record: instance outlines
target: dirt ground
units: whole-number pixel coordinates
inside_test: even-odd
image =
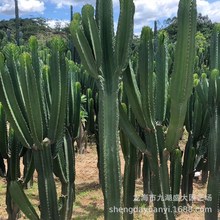
[[[98,180],[97,157],[96,150],[94,146],[89,146],[86,154],[76,156],[76,200],[74,206],[73,219],[92,220],[99,220],[104,219],[103,214],[103,210],[104,206],[102,192]],[[202,198],[205,198],[206,194],[206,187],[202,186],[199,181],[194,183],[194,195],[197,195],[197,201],[193,201],[192,209],[183,210],[177,217],[178,220],[200,220],[204,219],[204,212],[201,210],[204,209],[204,201],[198,201]],[[140,201],[135,203],[136,207],[140,208],[141,212],[136,212],[133,219],[146,219],[153,220],[153,215],[152,211],[148,210],[146,205],[144,201]],[[0,177],[0,220],[4,220],[7,218],[7,214],[5,210],[5,198],[6,182]],[[39,206],[37,185],[35,182],[33,188],[26,190],[26,192],[31,201],[34,205],[37,211],[38,204]],[[135,196],[139,196],[143,195],[142,188],[142,180],[141,178],[136,181],[136,189]],[[122,166],[122,172],[124,163],[122,155],[121,154]],[[59,188],[59,184],[58,180],[56,180],[57,186]],[[25,219],[25,216],[21,215],[21,219]],[[58,190],[59,195],[59,189]]]

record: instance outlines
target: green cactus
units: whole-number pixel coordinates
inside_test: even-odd
[[[118,99],[119,85],[119,80],[123,70],[126,68],[128,60],[129,46],[131,42],[133,30],[133,26],[134,4],[132,0],[124,1],[120,1],[120,11],[118,27],[114,42],[113,11],[112,0],[97,0],[96,5],[96,20],[94,17],[94,8],[89,5],[85,5],[82,10],[82,18],[80,14],[75,14],[71,23],[70,28],[74,43],[80,56],[82,63],[90,75],[96,79],[99,90],[99,126],[100,164],[102,181],[102,185],[105,207],[105,219],[120,219],[120,213],[110,211],[114,207],[120,207],[121,176],[120,172],[119,149],[119,139],[118,135],[119,117]]]
[[[17,182],[20,177],[20,165],[19,167],[20,161],[20,155],[21,147],[19,144],[18,140],[16,139],[14,131],[10,128],[9,132],[8,141],[8,150],[9,154],[7,160],[7,166],[8,166],[6,179],[7,181],[6,199],[6,203],[7,207],[6,209],[8,214],[8,218],[10,219],[14,219],[18,217],[19,217],[20,213],[19,214],[20,210],[19,207],[16,203],[12,194],[11,195],[10,186],[13,182]]]
[[[180,149],[175,149],[175,150],[171,156],[171,188],[171,192],[173,197],[173,199],[175,195],[179,195],[180,187],[181,175],[182,161],[181,163],[182,157],[182,153]],[[173,201],[173,205],[176,207],[178,207],[178,201]]]
[[[211,194],[213,200],[209,201],[206,201],[206,207],[211,208],[212,212],[205,212],[205,219],[209,220],[210,219],[218,219],[218,212],[220,200],[219,194],[220,190],[219,184],[220,180],[220,155],[219,151],[220,141],[219,135],[220,129],[220,111],[219,113],[220,105],[220,81],[219,74],[220,62],[219,58],[220,50],[220,43],[219,39],[220,29],[220,25],[217,23],[214,29],[211,43],[210,56],[210,64],[211,72],[209,80],[209,86],[208,101],[209,105],[210,123],[209,141],[208,156],[208,162],[209,176],[207,194]]]
[[[62,185],[62,198],[61,196],[62,205],[60,211],[60,213],[61,219],[68,220],[72,218],[73,204],[73,203],[75,200],[75,187],[74,183],[75,179],[75,162],[74,157],[75,159],[74,151],[72,147],[72,139],[69,133],[67,131],[66,134],[64,138],[63,149],[65,155],[66,161],[65,166],[65,170],[67,182]]]
[[[160,149],[164,149],[164,143],[163,145],[164,137],[162,132],[162,126],[156,127],[156,123],[154,111],[155,104],[154,100],[155,96],[154,87],[155,89],[155,76],[153,70],[153,34],[150,28],[146,27],[142,30],[140,49],[142,56],[139,55],[139,72],[140,82],[145,82],[145,83],[140,83],[140,91],[131,65],[126,69],[124,77],[124,87],[133,113],[137,120],[137,121],[143,132],[145,137],[145,143],[137,133],[135,128],[129,121],[126,115],[120,107],[120,126],[129,138],[131,143],[145,154],[151,170],[151,174],[152,188],[153,194],[157,196],[161,195],[165,197],[165,193],[169,195],[168,176],[168,171],[165,162],[167,161],[163,160],[162,161],[163,153],[160,159]],[[168,218],[173,219],[174,215],[170,212],[164,213],[155,213],[155,218]],[[168,204],[162,203],[162,201],[156,201],[154,205],[157,207],[167,207]],[[148,57],[147,61],[148,60],[152,62],[146,65],[143,57]],[[157,167],[160,162],[161,168]],[[159,177],[163,180],[158,181]],[[143,106],[145,102],[145,111]],[[146,84],[148,89],[146,89]]]
[[[197,13],[195,0],[180,0],[179,4],[178,17],[178,24],[177,43],[175,53],[174,68],[171,81],[170,90],[171,105],[170,110],[170,114],[171,116],[165,144],[166,148],[170,153],[177,145],[181,134],[187,108],[187,102],[192,92],[193,84],[193,74],[195,51],[195,45],[196,23],[196,19]]]
[[[127,94],[130,105],[135,117],[145,136],[145,144],[136,134],[135,130],[121,110],[120,113],[120,124],[122,129],[128,136],[131,142],[137,147],[143,146],[141,150],[147,157],[151,171],[151,183],[153,194],[165,196],[171,194],[170,189],[167,161],[170,152],[173,156],[174,164],[171,175],[175,183],[172,187],[173,193],[179,194],[181,171],[181,153],[176,149],[178,153],[172,152],[178,143],[183,125],[185,117],[187,102],[192,92],[193,80],[193,71],[194,43],[196,20],[196,5],[195,1],[185,0],[181,0],[179,4],[178,17],[179,24],[178,33],[178,40],[174,65],[174,72],[171,77],[171,89],[170,94],[171,102],[170,121],[168,131],[166,138],[163,132],[163,123],[165,123],[165,117],[168,108],[167,104],[168,84],[168,56],[166,46],[166,36],[163,32],[158,36],[156,52],[156,72],[154,75],[154,59],[153,34],[150,28],[144,27],[142,30],[139,57],[138,74],[136,77],[131,69],[127,71],[124,77],[124,87]],[[155,213],[155,218],[166,219],[175,219],[174,215],[172,211],[165,213]],[[172,203],[168,201],[162,202],[154,202],[154,207],[171,207]],[[184,64],[189,60],[189,65]]]
[[[28,200],[25,195],[23,191],[24,186],[28,183],[34,171],[33,161],[32,159],[29,167],[24,163],[24,171],[25,169],[23,181],[19,181],[20,177],[20,158],[23,157],[24,162],[25,157],[28,152],[26,152],[16,138],[13,130],[8,123],[6,127],[6,118],[2,104],[0,104],[0,119],[1,127],[0,138],[1,142],[0,149],[1,155],[6,159],[7,167],[7,175],[5,175],[7,181],[6,202],[8,217],[8,219],[14,219],[20,217],[20,209],[28,216],[32,215],[34,212],[36,217],[37,215],[34,209],[31,205],[26,203]],[[12,185],[15,186],[20,185],[19,192],[14,193]],[[20,204],[18,205],[17,201],[22,201],[25,205],[21,207]],[[5,170],[1,170],[6,173],[6,168]],[[29,211],[24,207],[28,207]],[[14,195],[18,193],[20,195]],[[22,193],[23,197],[20,196]],[[5,165],[3,163],[4,167],[5,169]],[[22,199],[25,198],[25,201]]]
[[[187,112],[185,121],[186,129],[189,134],[188,139],[185,150],[183,168],[182,175],[183,173],[182,184],[182,195],[188,198],[191,193],[193,189],[193,181],[194,173],[197,168],[198,163],[201,163],[203,159],[199,156],[200,152],[201,144],[208,135],[209,131],[209,114],[207,106],[208,100],[208,86],[207,81],[206,74],[203,74],[202,77],[198,78],[198,74],[194,74],[194,90],[188,102]],[[193,202],[188,200],[184,204]],[[205,151],[202,155],[205,156]]]
[[[50,75],[45,68],[42,72],[38,52],[38,46],[36,38],[31,37],[29,44],[31,55],[25,52],[19,55],[19,50],[14,45],[10,45],[5,48],[4,52],[6,59],[6,64],[4,61],[4,55],[0,53],[0,80],[1,100],[5,109],[7,117],[11,125],[14,129],[16,135],[21,142],[23,146],[32,149],[35,167],[38,173],[38,180],[40,203],[41,219],[60,219],[57,202],[56,189],[53,176],[53,167],[51,145],[61,140],[64,134],[64,125],[66,117],[66,113],[68,76],[68,67],[64,52],[64,45],[62,41],[57,39],[53,40],[51,44],[50,69]],[[45,84],[44,79],[49,79],[49,88],[44,87]],[[52,149],[56,156],[57,149]],[[51,96],[50,100],[45,99]]]
[[[133,208],[134,206],[135,183],[136,171],[135,167],[137,156],[137,150],[130,142],[128,138],[125,133],[121,130],[120,131],[120,141],[122,150],[124,157],[125,163],[124,170],[123,189],[123,204],[125,208]],[[125,212],[124,214],[123,212],[123,219],[128,220],[133,218],[134,213]],[[127,109],[125,103],[123,106],[123,110],[129,115],[130,111]],[[130,116],[129,118],[135,122],[134,117]]]
[[[168,85],[168,57],[167,38],[166,33],[162,32],[160,32],[158,38],[158,46],[156,54],[156,83],[155,106],[156,104],[155,111],[156,111],[155,118],[157,122],[158,123],[162,124],[165,120],[167,106],[167,102],[168,94],[167,95],[168,89],[167,91]]]
[[[8,142],[7,127],[7,123],[5,114],[2,103],[0,103],[0,136],[1,134],[0,141],[0,153],[3,158],[7,159],[8,157]]]

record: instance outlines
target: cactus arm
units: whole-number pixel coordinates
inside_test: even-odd
[[[20,184],[16,181],[11,181],[9,187],[10,194],[23,213],[28,217],[28,219],[34,220],[38,220],[40,219],[37,214],[35,210],[28,199],[23,190]]]
[[[85,34],[90,41],[91,41],[92,47],[94,53],[94,57],[96,61],[96,66],[97,64],[98,71],[100,71],[101,64],[103,63],[102,58],[102,51],[101,44],[98,27],[96,22],[94,18],[94,10],[93,6],[89,5],[85,5],[82,9],[82,21]]]
[[[60,139],[63,135],[64,131],[64,124],[66,116],[65,114],[66,110],[67,95],[68,89],[68,70],[66,60],[63,51],[63,42],[59,39],[55,39],[53,43],[52,52],[50,63],[51,75],[51,89],[52,87],[51,95],[52,101],[50,117],[48,131],[48,135],[49,139],[53,142],[55,142]]]
[[[63,142],[64,149],[63,147],[66,160],[65,170],[67,182],[66,183],[62,183],[62,194],[64,198],[64,203],[61,210],[60,211],[60,215],[62,220],[68,220],[72,218],[72,215],[73,203],[75,199],[75,187],[74,183],[75,179],[75,162],[74,157],[75,159],[74,151],[72,145],[72,139],[68,132],[67,132],[64,138],[64,144]]]
[[[115,51],[116,61],[116,65],[117,67],[120,71],[125,69],[128,63],[129,51],[130,43],[132,39],[133,35],[133,20],[135,7],[133,1],[134,0],[120,0],[120,13],[117,30],[116,37],[116,44]]]
[[[198,84],[195,88],[196,92],[197,95],[199,100],[203,105],[204,107],[208,108],[208,92],[209,86],[207,78],[205,73],[203,73],[199,83]]]
[[[123,79],[124,84],[123,85],[126,93],[133,112],[140,126],[143,128],[146,126],[143,111],[141,101],[141,95],[138,87],[137,82],[135,78],[135,75],[131,66],[131,64],[129,64],[129,65],[126,69],[124,74]]]
[[[189,196],[189,192],[191,185],[191,184],[190,177],[191,179],[190,173],[194,172],[193,171],[193,167],[192,166],[195,154],[195,149],[193,146],[193,137],[191,132],[189,132],[188,140],[186,146],[184,156],[182,171],[182,176],[183,176],[182,180],[181,187],[182,196]]]
[[[199,138],[200,138],[205,134],[201,133],[201,131],[203,126],[202,125],[204,117],[204,112],[202,104],[200,103],[199,102],[198,98],[196,98],[194,104],[194,114],[193,119],[194,117],[193,124],[193,136],[194,140],[199,140]],[[207,127],[207,123],[205,126]]]
[[[0,153],[3,158],[6,159],[8,158],[8,144],[7,146],[8,141],[7,128],[6,117],[3,107],[2,103],[0,103]]]
[[[210,50],[210,68],[211,70],[215,69],[215,68],[220,70],[220,47],[219,49],[220,45],[220,24],[216,24],[214,27],[214,28],[211,41]]]
[[[43,83],[43,88],[45,99],[44,98],[45,102],[45,110],[44,110],[46,115],[45,118],[45,122],[44,122],[48,127],[48,122],[50,114],[52,100],[51,102],[51,96],[50,79],[50,73],[51,75],[49,67],[46,64],[44,67],[43,65],[42,73],[43,81],[42,79]],[[46,134],[46,131],[45,132]]]
[[[9,120],[15,130],[16,134],[17,135],[24,146],[30,148],[30,145],[32,142],[29,129],[27,124],[19,107],[16,97],[15,92],[13,89],[13,85],[11,77],[7,69],[4,65],[4,58],[2,54],[0,54],[0,68],[1,94],[1,100]],[[12,88],[10,89],[7,88]]]
[[[165,137],[162,126],[157,126],[156,129],[157,138],[158,142],[159,156],[160,160],[158,160],[160,163],[159,171],[160,179],[159,183],[161,190],[161,194],[165,196],[169,194],[170,194],[170,179],[167,162],[166,155],[164,149],[164,141]],[[169,211],[168,213],[167,211],[167,216],[165,215],[163,216],[169,219],[174,219],[174,217],[173,213]],[[166,199],[163,203],[163,206],[166,207],[170,207],[172,206],[172,202],[170,201],[166,201]]]
[[[145,120],[147,125],[149,129],[155,130],[154,115],[154,90],[153,63],[153,34],[152,30],[148,27],[143,27],[142,29],[140,41],[139,56],[139,73],[138,71],[140,78],[140,87],[142,106]]]
[[[64,131],[66,124],[65,125],[66,119],[66,109],[68,97],[68,79],[69,81],[68,72],[68,62],[63,52],[61,52],[60,57],[60,65],[61,80],[60,84],[61,88],[61,95],[60,110],[58,122],[57,134],[56,135],[55,141],[58,141],[63,138],[64,134]],[[53,89],[55,88],[54,86]],[[52,92],[53,94],[53,91]]]
[[[41,215],[41,219],[54,220],[58,220],[60,219],[58,211],[57,197],[56,188],[53,176],[53,168],[51,150],[51,146],[50,141],[48,138],[43,140],[41,149],[39,150],[33,150],[34,161],[36,169],[38,173],[38,181],[39,197],[41,204],[40,203]]]
[[[30,161],[26,172],[23,178],[23,182],[22,184],[23,186],[27,185],[30,180],[33,176],[35,169],[34,162],[34,158],[32,154],[30,160]]]
[[[88,131],[92,134],[94,134],[95,130],[95,120],[94,115],[95,117],[94,106],[94,99],[92,98],[91,97],[88,101],[88,122],[87,127]]]
[[[126,133],[131,143],[142,152],[149,156],[151,156],[151,154],[148,150],[146,145],[140,137],[135,130],[133,126],[129,121],[127,116],[122,107],[123,106],[119,106],[120,116],[120,126],[122,130]]]
[[[181,177],[181,173],[182,163],[181,165],[182,154],[180,149],[175,149],[175,151],[171,153],[173,153],[171,161],[172,170],[171,174],[172,182],[171,188],[172,192],[172,196],[177,195],[179,195],[180,187]],[[177,209],[178,205],[178,201],[173,201],[173,204]]]
[[[133,208],[134,206],[134,200],[135,186],[136,170],[137,150],[130,142],[126,133],[121,129],[120,132],[120,141],[123,154],[125,162],[124,169],[123,191],[123,203],[124,207],[129,208]],[[122,108],[131,121],[131,123],[135,123],[135,119],[130,114],[131,111],[128,111],[125,104],[124,104]],[[123,219],[128,220],[132,220],[133,218],[133,214],[135,213],[125,213],[127,212],[123,213]]]
[[[4,51],[5,57],[6,58],[5,63],[10,74],[14,89],[16,95],[17,101],[22,113],[25,120],[27,121],[26,112],[24,106],[24,100],[23,95],[22,88],[20,84],[19,73],[18,75],[19,67],[18,61],[19,57],[19,49],[16,45],[12,44],[10,44],[6,46],[3,51]]]
[[[218,219],[218,213],[220,200],[219,196],[220,188],[220,152],[219,148],[220,144],[220,135],[219,137],[220,129],[220,79],[219,68],[218,70],[220,64],[219,60],[220,50],[220,42],[219,38],[220,30],[220,26],[218,23],[214,29],[212,40],[211,44],[212,44],[210,56],[210,60],[215,60],[215,62],[211,61],[212,66],[210,67],[214,69],[212,69],[209,81],[209,88],[208,101],[209,105],[210,123],[209,143],[210,143],[208,151],[209,173],[209,179],[208,183],[207,194],[211,194],[213,200],[209,201],[206,201],[206,207],[211,208],[212,212],[205,213],[205,220],[214,219]]]
[[[37,86],[39,95],[39,99],[42,117],[43,129],[43,133],[46,133],[48,124],[48,117],[46,108],[45,91],[43,88],[43,75],[41,69],[41,62],[39,62],[38,48],[38,44],[37,39],[35,36],[31,36],[29,40],[29,45],[31,52],[31,58],[34,71],[36,79]]]
[[[177,102],[183,103],[188,99],[191,94],[193,83],[193,70],[194,66],[195,48],[196,19],[197,14],[196,9],[196,0],[181,0],[179,4],[178,15],[178,29],[177,42],[175,58],[174,65],[174,71],[172,75],[170,92],[171,94],[171,100],[175,100]],[[182,87],[177,89],[177,85],[179,85]]]
[[[166,33],[162,32],[163,33],[159,33],[158,40],[158,44],[156,56],[156,85],[155,104],[155,112],[156,110],[155,116],[156,122],[157,120],[160,124],[161,123],[165,120],[167,104],[168,88],[168,57],[167,42],[167,38]]]
[[[219,185],[220,181],[220,152],[219,154],[220,139],[219,135],[220,131],[220,120],[219,111],[217,107],[213,108],[213,113],[210,119],[210,125],[209,143],[210,143],[208,152],[209,170],[210,170],[207,190],[207,194],[211,195],[212,200],[210,201],[206,201],[206,208],[211,208],[212,212],[206,212],[205,215],[205,219],[208,220],[214,219],[218,219],[218,215],[219,211],[218,212],[219,206],[219,193],[220,189]]]
[[[20,151],[20,147],[18,144],[18,142],[15,137],[14,130],[10,129],[9,128],[8,139],[8,146],[10,149],[10,157],[8,157],[7,164],[8,164],[7,179],[6,201],[7,206],[8,218],[16,218],[16,216],[18,216],[19,209],[18,206],[14,201],[11,194],[10,193],[10,183],[13,181],[18,181],[18,180],[20,176],[20,157],[19,155]]]
[[[43,139],[43,126],[40,101],[38,88],[37,87],[36,77],[32,67],[30,54],[26,53],[25,53],[21,55],[20,63],[21,65],[21,69],[20,73],[21,77],[21,85],[23,89],[24,98],[25,102],[25,106],[27,111],[28,120],[32,137],[35,144],[39,146],[41,142]]]
[[[62,184],[66,184],[67,182],[66,176],[65,174],[65,170],[66,162],[65,157],[63,152],[63,148],[61,147],[59,150],[57,155],[53,161],[54,166],[53,167],[53,171],[55,175],[59,178]]]
[[[106,81],[107,82],[111,82],[115,80],[115,77],[113,77],[113,74],[115,70],[114,48],[113,37],[114,39],[114,34],[113,13],[113,5],[112,0],[108,0],[102,1],[104,0],[99,0],[97,3],[97,8],[96,8],[98,16],[98,20],[95,22],[97,22],[100,33],[101,46],[103,49],[103,64],[102,69],[104,77]],[[110,84],[107,85],[110,86]]]
[[[73,129],[73,137],[74,139],[77,138],[78,134],[78,132],[80,124],[80,115],[81,99],[81,84],[78,82],[76,82],[76,83],[72,85],[72,101],[73,105],[72,107],[74,112],[73,117],[73,121],[70,122],[74,125]]]
[[[74,17],[73,21],[71,23],[70,27],[70,31],[74,40],[75,47],[76,47],[79,54],[81,58],[82,63],[90,74],[95,78],[97,79],[98,77],[98,72],[96,63],[92,53],[92,50],[86,37],[82,29],[81,23],[81,19],[80,14],[75,14]]]
[[[187,101],[191,94],[193,86],[193,74],[195,51],[195,44],[196,22],[196,18],[197,14],[196,7],[196,0],[180,0],[178,12],[178,25],[177,44],[175,53],[174,69],[171,80],[170,94],[171,100],[171,108],[170,112],[171,116],[166,139],[166,148],[170,151],[175,148],[179,140],[184,121],[187,108]]]

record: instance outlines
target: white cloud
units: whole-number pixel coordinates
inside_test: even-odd
[[[55,4],[57,8],[61,8],[65,6],[68,6],[73,5],[73,7],[76,6],[83,6],[85,4],[90,4],[95,5],[96,1],[97,0],[50,0],[50,2]],[[119,2],[119,0],[113,0],[113,3],[115,7],[118,6]]]
[[[172,18],[172,17],[177,15],[178,6],[179,0],[134,0],[136,9],[135,12],[135,31],[136,33],[140,33],[141,27],[145,26],[146,25],[150,25],[153,21],[158,20],[164,20],[168,18]],[[220,1],[210,2],[207,0],[197,0],[197,4],[198,12],[202,13],[202,15],[208,15],[210,19],[214,22],[216,21],[220,21],[220,15],[219,11],[220,5]]]
[[[135,33],[140,33],[141,28],[146,25],[151,25],[153,21],[158,20],[162,21],[168,18],[171,18],[177,14],[179,0],[134,0],[135,6],[135,30],[134,28]],[[219,21],[220,19],[220,15],[219,11],[220,5],[220,1],[218,0],[214,2],[210,2],[207,0],[197,0],[198,12],[200,12],[204,15],[208,15],[211,20],[214,21]],[[63,7],[64,6],[68,6],[72,4],[74,10],[74,6],[80,7],[85,4],[91,4],[95,5],[95,0],[48,0],[51,2],[55,4],[59,8]],[[113,0],[114,7],[118,7],[119,5],[119,0]]]
[[[50,19],[46,21],[46,24],[51,28],[57,28],[55,27],[63,28],[68,26],[70,22],[68,21],[70,20],[56,20]]]
[[[41,0],[18,0],[19,13],[22,15],[23,14],[33,12],[43,13],[43,12],[45,9],[45,5],[43,1]],[[0,13],[8,15],[13,15],[14,13],[14,0],[2,0],[2,1],[0,4]]]
[[[179,0],[134,0],[136,10],[135,15],[135,33],[140,32],[141,28],[145,25],[150,25],[154,20],[158,20],[162,21],[168,18],[171,18],[177,14],[178,4]],[[21,15],[27,13],[34,12],[43,13],[48,3],[52,3],[56,8],[62,8],[68,6],[73,5],[73,10],[81,7],[85,4],[90,4],[95,5],[96,0],[18,0],[19,4],[19,10]],[[204,15],[208,15],[213,22],[220,21],[220,15],[219,11],[220,5],[220,0],[217,0],[213,2],[209,2],[212,0],[197,0],[198,12],[200,12]],[[14,0],[1,0],[0,7],[0,13],[10,15],[14,15]],[[118,11],[119,4],[119,0],[112,0],[116,11]],[[117,12],[115,18],[117,18],[118,12]]]
[[[219,11],[220,7],[220,1],[217,1],[210,3],[206,0],[198,0],[197,3],[198,11],[202,13],[202,15],[208,15],[209,18],[214,22],[219,22],[220,20],[220,15]]]

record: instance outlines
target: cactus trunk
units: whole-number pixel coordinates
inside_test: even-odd
[[[49,140],[45,139],[42,144],[42,149],[38,150],[33,150],[34,160],[36,169],[38,173],[38,183],[39,195],[40,203],[41,219],[44,220],[59,220],[58,206],[57,201],[57,196],[55,182],[53,176],[53,166],[52,162],[51,145]]]
[[[119,153],[119,136],[118,131],[119,121],[118,98],[118,92],[116,91],[111,93],[101,90],[99,94],[99,127],[100,155],[101,165],[100,163],[101,170],[102,186],[104,198],[105,208],[105,219],[120,219],[120,213],[113,211],[114,207],[120,208],[121,180]]]

